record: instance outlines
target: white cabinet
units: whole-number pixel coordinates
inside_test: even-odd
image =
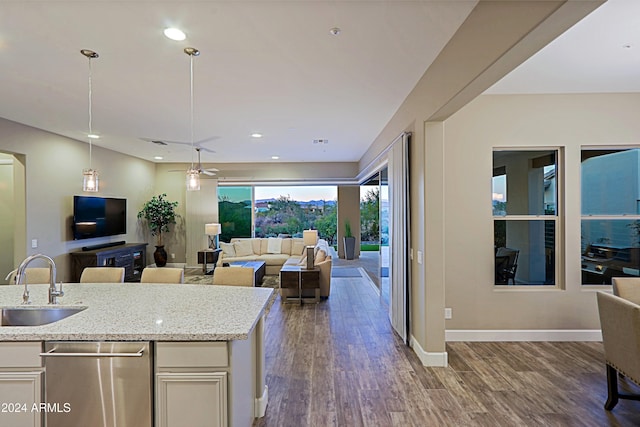
[[[16,427],[38,427],[43,425],[43,411],[40,406],[42,400],[43,378],[43,371],[40,356],[42,346],[41,342],[5,342],[0,344],[0,425]]]
[[[229,365],[227,342],[157,342],[156,347],[156,427],[175,427],[184,426],[199,427],[228,426],[228,397],[227,392],[228,374],[227,369]]]
[[[191,426],[223,427],[227,427],[227,372],[208,373],[203,371],[198,373],[161,373],[156,375],[157,405],[157,427]]]

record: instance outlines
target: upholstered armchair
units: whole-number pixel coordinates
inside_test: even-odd
[[[622,298],[640,305],[640,278],[636,277],[613,277],[612,280],[613,290],[613,294]]]
[[[618,390],[618,372],[637,384],[640,384],[640,305],[615,295],[602,292],[598,292],[597,299],[603,338],[607,374],[608,398],[604,406],[606,410],[612,410],[620,399],[640,400],[640,395],[621,394]]]

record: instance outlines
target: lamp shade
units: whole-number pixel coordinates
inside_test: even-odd
[[[306,246],[314,246],[317,244],[318,236],[318,231],[316,230],[304,230],[303,233],[303,244]]]
[[[205,234],[208,235],[217,235],[221,234],[221,228],[220,224],[216,223],[207,223],[209,224],[205,224]]]

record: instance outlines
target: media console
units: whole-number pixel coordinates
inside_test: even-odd
[[[146,266],[146,249],[147,243],[130,243],[109,247],[102,247],[91,250],[84,250],[70,253],[71,257],[71,274],[73,282],[79,282],[83,270],[87,267],[94,267],[98,266],[111,267],[125,267],[125,276],[124,280],[128,282],[139,282],[143,270]]]

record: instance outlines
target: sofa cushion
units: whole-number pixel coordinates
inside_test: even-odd
[[[285,254],[263,254],[265,255],[261,255],[258,259],[265,262],[266,265],[277,265],[282,266],[286,261],[289,257],[289,255]]]
[[[235,252],[237,257],[248,256],[253,255],[254,253],[252,242],[251,240],[239,240],[234,242],[234,246]]]
[[[292,244],[293,239],[289,238],[283,238],[282,240],[281,249],[280,253],[285,254],[291,254],[291,250]]]
[[[301,239],[300,241],[293,241],[292,244],[291,255],[295,255],[299,256],[304,254],[303,253],[305,247],[304,243]]]
[[[236,255],[235,248],[233,243],[230,243],[220,242],[219,245],[222,250],[225,257],[235,257]]]

